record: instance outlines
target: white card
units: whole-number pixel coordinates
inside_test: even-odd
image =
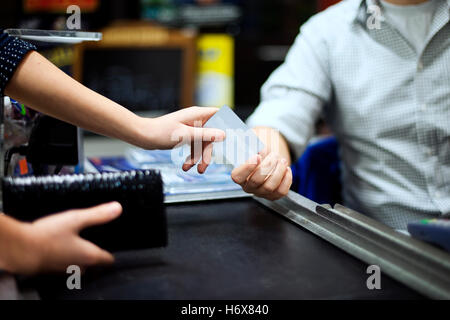
[[[205,123],[204,128],[216,128],[225,131],[226,137],[223,142],[215,142],[213,146],[213,161],[217,164],[229,164],[236,168],[264,149],[264,145],[256,135],[228,106],[224,106]]]

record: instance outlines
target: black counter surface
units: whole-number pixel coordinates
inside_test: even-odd
[[[244,299],[416,299],[422,297],[386,275],[381,276],[381,290],[368,290],[367,285],[366,264],[302,228],[292,223],[254,200],[247,199],[168,205],[169,245],[165,248],[116,253],[116,263],[111,267],[90,269],[82,277],[82,290],[67,290],[66,285],[67,276],[42,276],[32,280],[42,299]]]

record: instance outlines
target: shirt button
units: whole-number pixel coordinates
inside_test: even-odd
[[[421,112],[422,111],[426,111],[427,109],[427,105],[426,104],[422,104],[420,107]]]
[[[438,191],[435,192],[435,196],[438,200],[439,199],[442,197],[442,193]]]
[[[424,66],[423,67],[423,63],[420,59],[417,66],[417,70],[420,71],[422,71]]]

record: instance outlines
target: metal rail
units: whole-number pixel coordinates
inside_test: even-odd
[[[239,198],[246,198],[251,197],[251,195],[241,190],[230,190],[228,191],[204,192],[202,193],[182,194],[166,195],[164,201],[165,204],[180,203],[187,203],[203,201],[218,200],[234,199]]]
[[[431,298],[438,299],[450,299],[450,254],[444,251],[400,233],[366,216],[337,204],[334,209],[328,206],[322,206],[291,191],[288,195],[282,199],[273,202],[260,198],[254,197],[257,201],[272,209],[281,215],[363,261],[369,264],[379,265],[381,271],[407,286]]]

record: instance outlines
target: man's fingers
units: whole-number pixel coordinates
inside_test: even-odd
[[[122,206],[117,201],[108,203],[86,209],[72,211],[68,212],[75,223],[74,227],[78,232],[85,228],[96,225],[103,224],[107,223],[117,218],[121,214],[122,210]]]
[[[251,175],[261,162],[261,156],[259,155],[254,155],[254,156],[250,158],[247,162],[240,166],[236,168],[232,171],[231,176],[234,182],[242,186],[246,183],[248,177]]]
[[[261,151],[258,153],[261,155],[262,159],[265,159],[270,153],[269,149],[267,147],[265,148]]]
[[[259,186],[255,192],[255,193],[263,195],[268,194],[273,194],[278,190],[281,183],[286,174],[287,168],[287,161],[284,159],[279,159],[277,162],[276,167],[272,173],[271,174],[260,187]]]
[[[278,154],[271,153],[264,159],[251,176],[248,180],[245,187],[246,191],[248,190],[252,192],[256,191],[259,187],[263,185],[265,181],[269,178],[275,169],[278,163]]]
[[[285,175],[283,178],[283,179],[278,188],[277,192],[276,192],[279,197],[279,198],[283,197],[288,194],[289,191],[292,184],[293,174],[292,176],[292,171],[290,167],[288,167]]]
[[[258,195],[272,201],[277,200],[287,195],[290,189],[290,187],[292,183],[292,172],[290,167],[287,167],[287,168],[281,182],[275,192],[266,192],[262,191],[262,193]]]

